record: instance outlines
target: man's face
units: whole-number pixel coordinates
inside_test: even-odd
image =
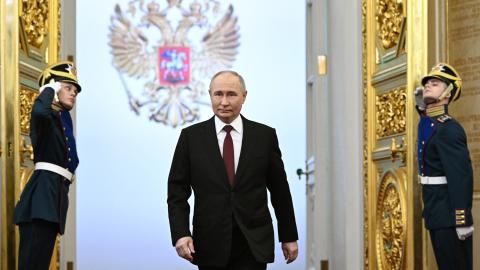
[[[215,78],[211,85],[211,89],[209,91],[210,96],[213,110],[215,115],[220,118],[223,122],[228,124],[232,122],[240,113],[242,106],[246,99],[247,91],[243,89],[238,77],[232,74],[228,73],[223,73]]]
[[[447,84],[440,79],[432,78],[427,81],[427,82],[424,87],[423,96],[424,99],[427,104],[430,103],[437,101],[437,100],[446,88]],[[449,93],[446,98],[450,97]]]
[[[76,97],[78,93],[77,87],[73,84],[66,82],[61,82],[61,88],[58,92],[58,98],[61,105],[67,110],[71,110],[75,104],[76,100]]]

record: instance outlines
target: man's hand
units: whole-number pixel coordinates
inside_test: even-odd
[[[420,111],[424,111],[426,109],[426,105],[423,98],[423,88],[421,87],[417,87],[414,92],[416,105]]]
[[[39,93],[40,93],[46,88],[51,87],[57,94],[59,90],[60,90],[62,86],[60,82],[51,81],[50,83],[46,84],[41,87],[40,86]]]
[[[193,259],[192,253],[195,253],[194,248],[193,241],[192,237],[188,236],[178,239],[175,245],[175,248],[179,256],[189,261],[192,261]]]
[[[464,240],[471,236],[473,234],[474,228],[475,227],[472,226],[468,227],[457,227],[456,229],[458,237],[460,240]]]
[[[294,242],[290,242],[282,243],[282,250],[287,264],[291,263],[292,262],[297,258],[298,254],[298,245],[296,241]]]

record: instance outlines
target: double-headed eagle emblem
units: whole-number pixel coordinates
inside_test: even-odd
[[[131,109],[137,114],[146,109],[151,120],[174,127],[197,120],[199,116],[199,106],[207,103],[201,100],[205,98],[209,79],[217,72],[231,67],[235,59],[239,45],[239,30],[237,24],[237,18],[233,14],[233,6],[229,5],[225,12],[220,15],[220,3],[215,0],[191,1],[188,10],[182,6],[182,0],[167,0],[163,5],[153,1],[148,3],[143,0],[133,0],[128,3],[128,8],[124,11],[117,3],[114,14],[111,18],[110,33],[110,44],[113,63],[119,74],[128,97]],[[219,18],[214,23],[209,20],[215,17]]]

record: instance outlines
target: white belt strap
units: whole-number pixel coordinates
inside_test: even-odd
[[[425,185],[436,185],[447,184],[447,178],[444,176],[433,177],[431,176],[419,176],[420,180],[420,184]]]
[[[55,164],[46,162],[38,162],[36,163],[35,164],[35,170],[45,170],[53,172],[58,174],[69,180],[71,183],[73,176],[73,175],[70,171]]]

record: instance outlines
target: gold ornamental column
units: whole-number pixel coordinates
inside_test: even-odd
[[[427,33],[429,0],[363,0],[363,45],[364,131],[364,243],[365,269],[399,270],[406,269],[423,269],[425,253],[424,239],[425,235],[422,228],[420,187],[417,181],[416,148],[416,130],[418,119],[414,106],[413,92],[421,77],[427,71],[428,47],[428,37]]]
[[[412,259],[407,263],[408,269],[427,269],[428,261],[428,256],[427,247],[429,239],[424,228],[422,216],[422,208],[421,187],[417,180],[418,174],[417,156],[416,152],[418,115],[414,106],[415,103],[413,95],[414,89],[421,84],[421,78],[428,72],[429,46],[429,21],[431,6],[428,0],[416,1],[418,0],[409,0],[407,15],[407,59],[407,106],[406,111],[408,127],[406,136],[410,146],[410,150],[407,154],[407,173],[409,178],[408,207],[409,211],[408,216],[408,230],[409,232],[407,240],[414,246],[407,250],[407,257]]]
[[[1,141],[1,229],[0,233],[1,245],[1,259],[0,270],[16,269],[19,241],[17,227],[12,224],[13,210],[22,190],[33,171],[33,153],[29,136],[29,126],[31,109],[38,92],[37,78],[41,71],[48,65],[58,60],[60,31],[60,5],[58,0],[0,0],[0,30],[1,34],[0,53],[0,97]],[[54,252],[50,269],[57,269],[59,264],[58,249],[59,240]]]
[[[16,269],[16,253],[17,239],[15,236],[15,227],[12,223],[12,218],[15,201],[17,186],[19,182],[19,142],[18,138],[19,130],[18,95],[19,70],[18,70],[19,18],[18,16],[19,0],[0,0],[0,31],[1,35],[0,52],[0,75],[1,139],[1,174],[2,186],[1,190],[2,210],[1,237],[1,269]]]

